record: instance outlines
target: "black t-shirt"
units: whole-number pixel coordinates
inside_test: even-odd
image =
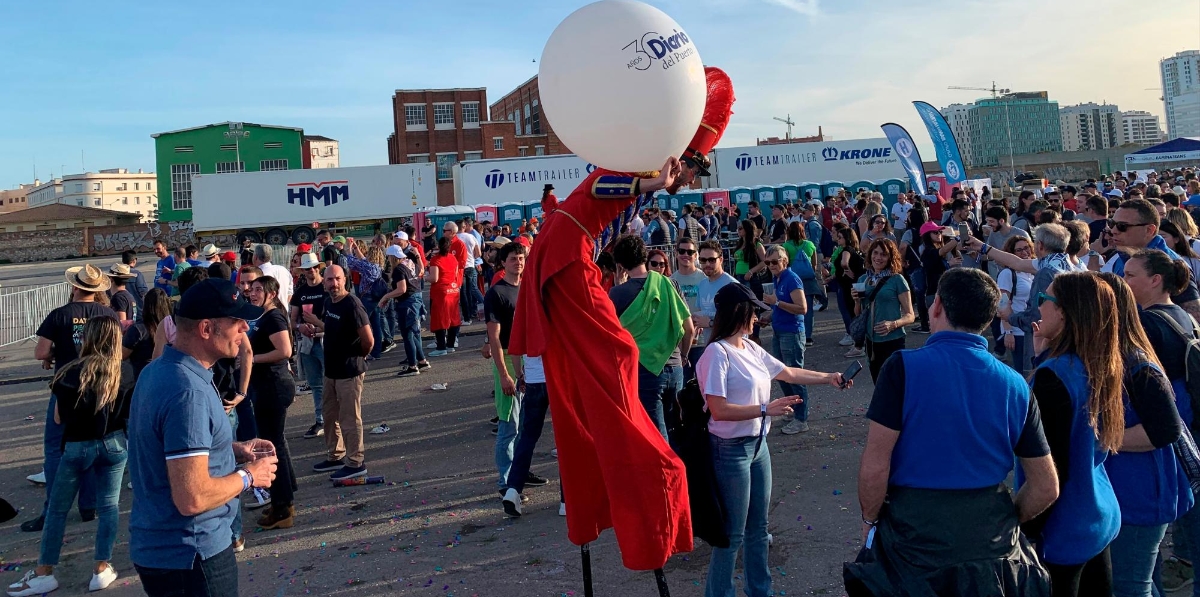
[[[1183,331],[1191,333],[1194,323],[1190,315],[1179,306],[1172,304],[1166,305],[1154,305],[1140,311],[1139,318],[1149,340],[1169,380],[1184,380],[1186,376],[1186,356],[1187,340],[1179,335],[1162,317],[1170,317]]]
[[[784,242],[786,239],[786,235],[788,226],[788,222],[782,218],[777,220],[772,220],[770,231],[770,238],[772,242]]]
[[[290,300],[290,307],[295,307],[299,308],[302,314],[304,310],[304,305],[311,305],[312,314],[319,319],[323,319],[324,315],[324,307],[328,294],[322,283],[311,285],[304,281],[297,281],[294,287],[293,294]],[[303,323],[303,317],[298,316],[295,323]]]
[[[96,412],[96,397],[93,391],[84,392],[81,396],[79,390],[82,367],[73,367],[64,373],[63,377],[53,384],[52,391],[56,398],[60,419],[64,425],[62,443],[84,441],[99,440],[111,433],[125,429],[128,416],[130,400],[135,384],[135,375],[130,362],[122,362],[119,389],[114,403],[109,407]]]
[[[489,323],[498,323],[500,327],[499,339],[502,347],[507,350],[514,317],[519,287],[511,284],[502,279],[489,289],[484,299],[484,309],[485,321]]]
[[[127,289],[123,289],[110,296],[111,309],[115,312],[124,312],[126,316],[124,320],[137,321],[138,319],[137,302],[133,295]]]
[[[255,321],[250,323],[249,335],[253,355],[265,354],[274,351],[275,347],[270,338],[274,334],[289,329],[287,318],[281,309],[272,309]],[[266,373],[269,369],[287,368],[287,360],[266,364],[253,364],[252,376],[257,375],[261,372]]]
[[[392,299],[397,302],[406,300],[419,290],[419,282],[414,270],[409,265],[401,264],[392,270],[390,279],[391,281],[390,290],[394,290],[400,281],[404,281],[406,285],[405,293]]]
[[[897,353],[889,357],[881,367],[871,402],[867,412],[868,419],[895,431],[902,431],[904,415],[904,392],[906,374],[902,356]],[[1019,458],[1034,458],[1048,455],[1051,450],[1043,433],[1038,401],[1031,399],[1025,423],[1013,452]]]
[[[927,294],[932,295],[935,293],[941,277],[947,269],[946,260],[939,253],[938,249],[922,245],[920,251],[922,268],[924,272],[926,282]]]
[[[71,302],[52,311],[38,328],[36,336],[50,340],[53,344],[52,356],[54,360],[55,371],[79,357],[78,352],[82,344],[84,327],[90,318],[102,316],[116,317],[115,312],[108,307],[92,302]]]
[[[135,376],[139,376],[142,370],[152,359],[154,347],[154,336],[143,323],[136,323],[128,328],[123,335],[122,346],[132,351],[128,361],[132,365]]]
[[[747,219],[753,222],[760,236],[760,237],[767,232],[766,227],[766,221],[764,215],[760,213],[759,215],[748,217]]]
[[[369,318],[359,299],[352,295],[346,295],[342,300],[334,302],[331,297],[324,303],[324,316],[325,334],[324,339],[325,377],[332,379],[350,379],[366,372],[363,349],[358,332],[360,328],[369,326]]]
[[[322,250],[322,261],[328,264],[337,265],[342,253],[331,243],[331,244],[325,246]]]

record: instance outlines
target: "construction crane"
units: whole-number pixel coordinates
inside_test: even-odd
[[[790,142],[791,137],[792,133],[792,128],[795,123],[791,119],[789,113],[786,118],[773,117],[774,120],[781,122],[787,125],[786,139]]]
[[[1015,162],[1012,142],[1011,125],[1009,114],[1009,103],[1006,99],[1004,102],[1008,147],[1010,158],[1010,166],[1014,184],[1016,180]],[[1006,95],[1011,93],[1011,89],[1002,89],[998,88],[994,80],[991,88],[984,88],[960,86],[949,86],[948,89],[953,90],[980,91],[991,92],[993,101],[997,99],[1002,95]]]

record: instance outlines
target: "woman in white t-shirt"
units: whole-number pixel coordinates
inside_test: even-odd
[[[758,345],[746,339],[753,329],[756,308],[767,308],[747,286],[731,282],[719,290],[715,297],[716,313],[712,323],[712,339],[697,365],[697,378],[711,418],[708,426],[713,455],[716,484],[725,508],[725,526],[730,542],[729,548],[713,548],[707,576],[706,597],[734,595],[733,577],[735,560],[744,543],[745,593],[751,597],[765,597],[771,594],[771,578],[767,563],[768,541],[767,527],[772,478],[770,452],[765,438],[770,428],[770,417],[787,415],[800,400],[797,395],[770,400],[772,379],[797,384],[830,384],[841,388],[843,381],[840,373],[822,373],[786,366]]]
[[[1004,268],[997,276],[997,284],[1002,296],[1000,303],[1009,302],[1013,312],[1023,312],[1027,306],[1034,274],[1016,271],[1011,268]],[[1018,372],[1024,374],[1028,368],[1030,351],[1026,349],[1026,340],[1022,329],[1011,325],[1005,319],[1001,318],[1002,341],[1010,354],[1012,367]],[[1004,252],[1016,255],[1022,259],[1033,259],[1033,246],[1027,237],[1014,235],[1008,239],[1003,248]]]

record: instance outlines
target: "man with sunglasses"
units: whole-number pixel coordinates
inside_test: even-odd
[[[1049,187],[1044,192],[1044,197],[1049,205],[1049,209],[1057,212],[1061,215],[1063,220],[1072,220],[1076,218],[1076,213],[1070,209],[1067,209],[1064,205],[1064,201],[1061,192],[1055,187]]]
[[[689,238],[681,238],[676,245],[676,260],[677,268],[670,276],[671,280],[676,283],[689,307],[692,311],[696,310],[698,289],[700,282],[705,279],[705,274],[697,268],[696,261],[699,243]]]
[[[712,320],[716,313],[715,297],[718,291],[727,284],[737,282],[735,278],[723,270],[723,251],[716,241],[704,241],[698,247],[698,261],[705,277],[697,286],[696,308],[692,313],[692,321],[697,333],[696,346],[692,347],[687,361],[694,363],[698,361],[708,341]]]
[[[1130,199],[1122,203],[1107,222],[1107,229],[1111,235],[1110,244],[1123,250],[1115,252],[1110,260],[1104,264],[1101,271],[1111,272],[1123,277],[1126,254],[1142,249],[1150,249],[1162,251],[1174,260],[1181,260],[1180,256],[1170,248],[1158,233],[1161,220],[1155,206],[1145,199]],[[1172,297],[1172,301],[1194,317],[1200,318],[1200,294],[1194,281],[1189,281],[1188,287],[1180,294]]]

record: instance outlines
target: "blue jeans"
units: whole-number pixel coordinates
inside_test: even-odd
[[[306,380],[312,392],[314,401],[315,423],[322,426],[324,422],[322,406],[324,379],[324,363],[323,340],[318,338],[314,343],[312,351],[308,354],[300,353],[300,360]]]
[[[390,344],[395,342],[395,336],[399,330],[397,311],[395,301],[391,301],[383,311],[383,338],[384,342]]]
[[[1014,347],[1010,354],[1012,368],[1019,373],[1024,374],[1029,369],[1029,365],[1027,361],[1027,344],[1032,344],[1026,339],[1030,336],[1014,336]]]
[[[1109,546],[1112,563],[1113,597],[1151,597],[1153,593],[1153,577],[1160,544],[1165,534],[1167,525],[1147,526],[1138,526],[1122,524],[1118,535]]]
[[[811,341],[814,328],[814,324],[815,310],[814,305],[817,298],[815,294],[806,294],[807,308],[806,312],[804,315],[804,329],[806,341]]]
[[[544,423],[549,407],[547,388],[546,383],[527,383],[522,399],[519,416],[520,423],[510,468],[507,477],[507,487],[516,489],[519,493],[523,491],[528,475],[533,453],[544,427]]]
[[[94,559],[98,562],[110,562],[118,528],[118,502],[127,456],[127,439],[124,431],[116,431],[99,440],[69,442],[65,444],[43,530],[39,561],[40,565],[54,566],[58,564],[62,547],[66,517],[84,478],[94,479],[97,486],[97,513],[99,521],[95,540]]]
[[[804,361],[804,350],[803,331],[797,332],[790,332],[774,330],[772,339],[771,354],[788,367],[803,367]],[[780,388],[785,396],[798,395],[804,400],[794,408],[795,419],[801,421],[807,421],[809,409],[807,387],[802,385],[779,381]]]
[[[726,511],[725,525],[730,541],[729,548],[714,548],[711,555],[705,590],[705,597],[735,597],[734,572],[738,553],[744,549],[743,564],[745,573],[744,590],[748,597],[767,597],[772,594],[772,582],[768,564],[768,544],[767,531],[772,482],[771,459],[766,439],[755,436],[725,439],[710,435],[717,488]]]
[[[1200,557],[1200,518],[1200,507],[1194,507],[1173,523],[1174,553],[1179,557],[1189,561],[1195,566]],[[1200,597],[1200,583],[1195,583],[1193,587],[1193,597]]]
[[[638,364],[638,390],[639,398],[649,417],[665,439],[667,439],[667,431],[664,410],[664,404],[674,404],[678,393],[682,390],[683,382],[683,372],[681,367],[668,365],[664,367],[660,374],[655,375],[644,367]]]
[[[837,301],[840,313],[842,317],[846,333],[849,334],[849,327],[853,318],[853,301],[849,295],[849,289],[843,289],[842,284],[836,284],[837,294]]]
[[[373,358],[377,359],[381,356],[382,344],[382,315],[377,302],[369,300],[364,300],[363,303],[364,308],[367,313],[373,338],[373,343],[370,355]]]
[[[501,490],[505,490],[508,486],[508,478],[514,459],[514,448],[518,434],[518,427],[520,420],[520,411],[523,400],[522,394],[519,392],[513,397],[512,410],[508,421],[500,420],[497,425],[497,437],[495,447],[495,461],[498,474],[498,482],[497,487]]]
[[[417,292],[404,301],[397,302],[394,306],[397,312],[400,334],[402,338],[408,365],[415,366],[418,362],[425,361],[426,357],[421,340],[421,314],[423,307],[422,293]]]
[[[191,568],[182,570],[150,568],[135,565],[145,593],[149,597],[239,597],[237,561],[232,546],[204,561],[197,555]]]
[[[468,266],[464,271],[464,275],[460,297],[460,304],[463,322],[475,319],[477,314],[478,306],[483,303],[484,297],[479,289],[478,280],[478,270],[473,266]]]
[[[243,534],[243,525],[242,506],[240,498],[234,498],[235,503],[234,508],[234,518],[231,524],[231,535],[233,541],[237,541]],[[236,436],[239,425],[239,420],[238,411],[236,408],[228,414],[233,433]],[[251,401],[244,398],[243,403],[248,403]]]
[[[48,510],[63,452],[62,442],[64,425],[54,422],[54,412],[56,404],[56,397],[51,394],[46,417],[44,431],[44,471],[46,478],[46,496],[43,506],[43,517]],[[79,494],[79,510],[96,510],[97,498],[97,480],[94,474],[84,474],[81,479],[78,490]]]

